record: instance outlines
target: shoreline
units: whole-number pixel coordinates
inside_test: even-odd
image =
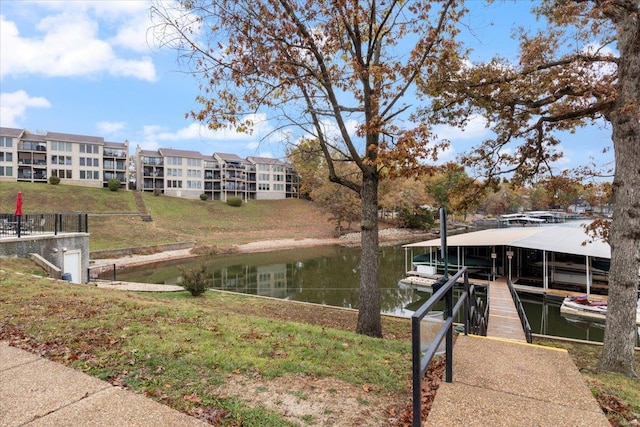
[[[218,255],[226,255],[256,253],[301,248],[324,246],[337,246],[356,247],[360,246],[360,232],[343,235],[338,238],[296,238],[256,241],[232,246],[228,252],[223,252]],[[199,257],[207,254],[194,252],[198,247],[194,246],[189,248],[159,252],[151,254],[141,254],[125,255],[121,257],[94,259],[90,260],[91,269],[111,268],[115,265],[116,269],[121,269],[157,263]],[[432,236],[428,233],[402,229],[384,229],[379,231],[379,238],[380,246],[386,246],[423,240]]]

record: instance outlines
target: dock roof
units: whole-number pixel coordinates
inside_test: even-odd
[[[452,247],[508,246],[578,255],[610,259],[611,255],[609,244],[601,240],[597,240],[585,244],[590,238],[586,233],[583,226],[590,223],[581,221],[556,224],[546,226],[501,228],[484,230],[456,235],[447,236],[447,246]],[[439,247],[441,243],[441,238],[404,245],[404,247]]]

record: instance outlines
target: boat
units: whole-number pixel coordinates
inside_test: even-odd
[[[605,301],[593,299],[589,299],[587,295],[581,295],[577,296],[570,296],[565,298],[560,308],[560,312],[564,315],[582,318],[589,320],[604,322],[606,318],[607,310],[607,302]],[[640,299],[636,311],[636,325],[640,326]]]

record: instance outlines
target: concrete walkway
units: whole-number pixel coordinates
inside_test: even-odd
[[[174,426],[178,427],[203,426],[210,425],[156,402],[64,366],[11,346],[4,342],[0,342],[0,427],[25,426],[34,427],[39,426],[84,426],[99,427],[103,426],[154,427]]]
[[[497,427],[526,426],[611,427],[609,423],[566,350],[543,347],[514,341],[472,336],[459,336],[454,347],[453,383],[441,383],[425,426],[488,426]]]

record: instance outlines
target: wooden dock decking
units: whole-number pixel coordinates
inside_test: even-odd
[[[527,341],[514,303],[505,278],[498,278],[497,280],[490,283],[489,290],[489,317],[487,333],[487,337],[506,339],[523,342]]]

